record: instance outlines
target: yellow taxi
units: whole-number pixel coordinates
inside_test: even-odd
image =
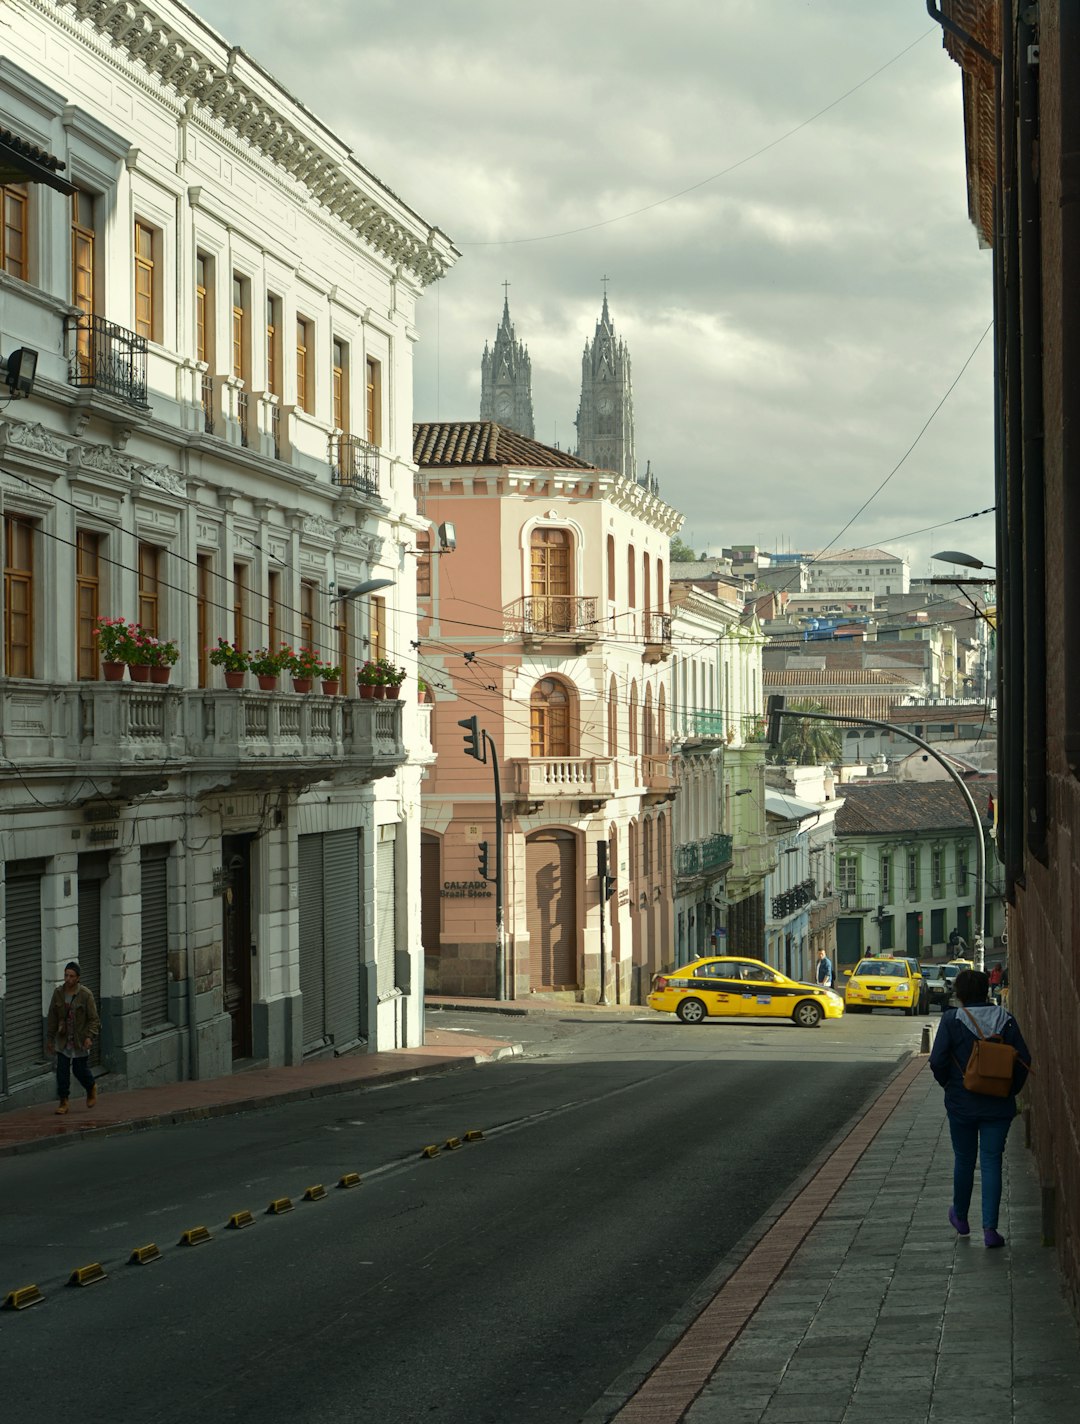
[[[852,972],[845,989],[845,1000],[848,1011],[854,1013],[869,1013],[874,1007],[897,1008],[914,1017],[919,1012],[923,983],[922,974],[915,972],[910,959],[878,956],[861,959]]]
[[[701,958],[669,973],[656,975],[646,1003],[657,1012],[674,1013],[684,1024],[698,1024],[710,1017],[735,1017],[746,1018],[779,1017],[793,1020],[798,1027],[816,1028],[824,1018],[842,1018],[845,1004],[840,995],[829,989],[796,981],[758,960],[735,956]]]

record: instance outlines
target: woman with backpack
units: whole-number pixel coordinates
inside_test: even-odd
[[[989,982],[985,972],[964,969],[957,977],[953,988],[960,1007],[943,1013],[930,1058],[931,1071],[943,1088],[954,1154],[953,1202],[947,1219],[960,1236],[969,1236],[968,1213],[977,1158],[981,1165],[983,1237],[986,1248],[1002,1247],[1005,1243],[997,1229],[1002,1188],[1002,1158],[1008,1130],[1016,1113],[1016,1095],[1025,1083],[1030,1067],[1030,1054],[1015,1019],[1002,1007],[988,1002]]]

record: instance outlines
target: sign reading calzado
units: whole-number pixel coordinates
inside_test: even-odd
[[[490,897],[492,893],[488,882],[481,880],[457,882],[449,881],[444,883],[441,893],[442,897],[449,898],[475,898]]]

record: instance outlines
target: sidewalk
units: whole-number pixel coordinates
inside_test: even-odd
[[[76,1086],[69,1116],[56,1117],[54,1101],[0,1114],[0,1156],[58,1147],[89,1137],[136,1131],[193,1119],[220,1116],[442,1072],[517,1054],[522,1050],[505,1039],[455,1033],[428,1026],[423,1047],[321,1059],[295,1066],[249,1070],[217,1079],[184,1082],[110,1093],[107,1076],[103,1077],[96,1106],[88,1111],[83,1092]]]
[[[1019,1118],[1007,1142],[1001,1226],[1006,1248],[987,1251],[981,1241],[976,1178],[971,1238],[958,1239],[945,1218],[951,1198],[952,1152],[939,1090],[922,1058],[912,1059],[746,1256],[719,1272],[703,1310],[639,1362],[586,1417],[626,1424],[962,1424],[1071,1424],[1080,1419],[1080,1335],[1062,1293],[1053,1250],[1040,1245],[1040,1190]]]

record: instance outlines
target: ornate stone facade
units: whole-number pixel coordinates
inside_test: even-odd
[[[526,345],[517,340],[508,307],[508,301],[504,299],[504,311],[492,350],[485,344],[482,358],[481,419],[494,421],[531,439],[535,436],[531,384],[531,362]]]

